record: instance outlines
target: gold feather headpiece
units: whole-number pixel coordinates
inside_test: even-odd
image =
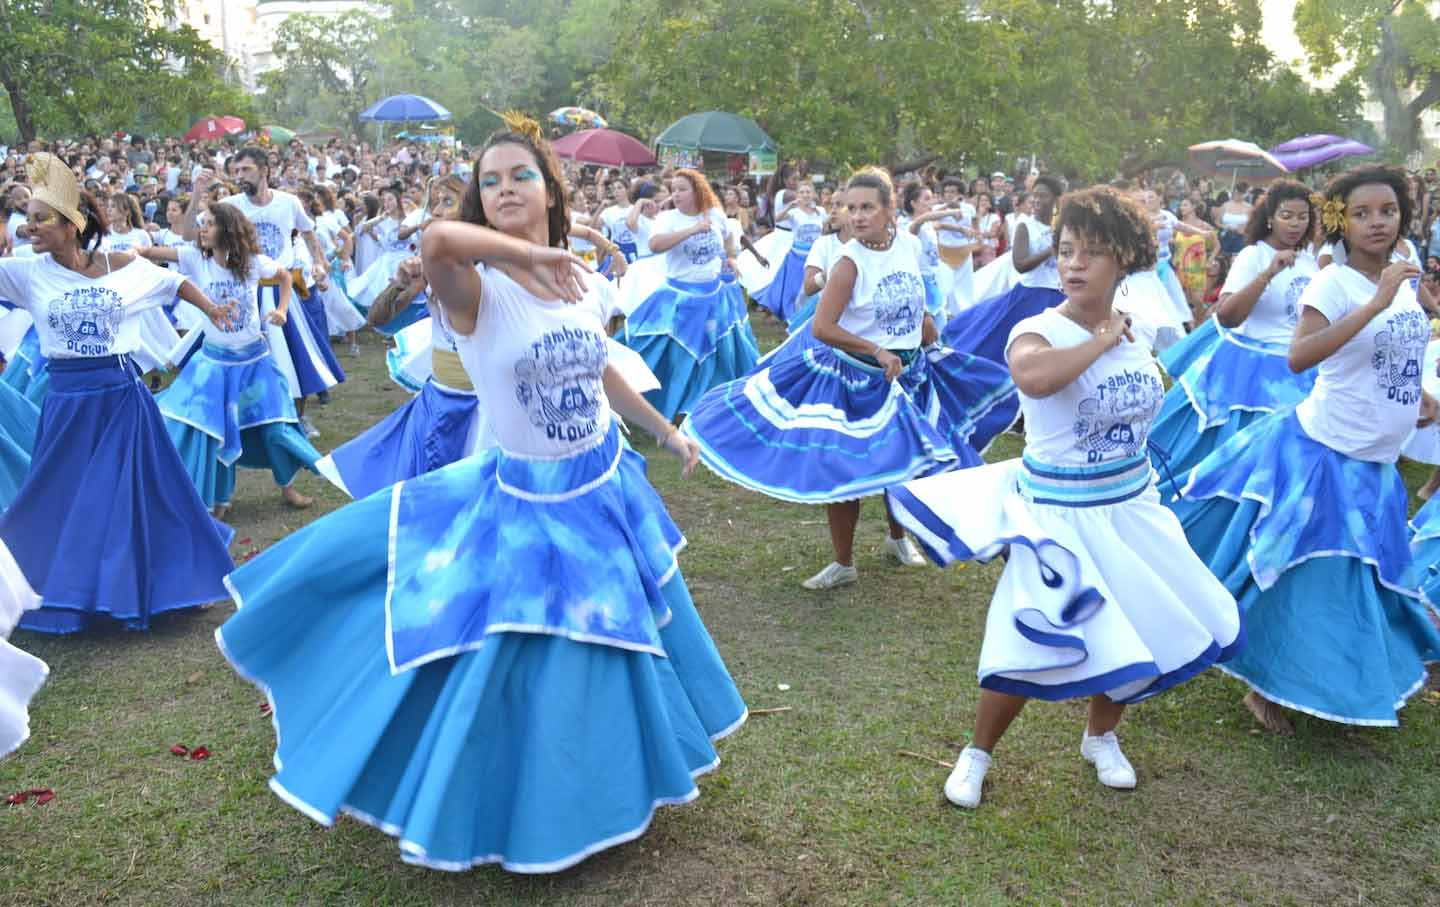
[[[544,132],[540,124],[533,118],[519,110],[509,110],[502,114],[501,118],[507,128],[516,133],[527,137],[539,148],[545,140]]]

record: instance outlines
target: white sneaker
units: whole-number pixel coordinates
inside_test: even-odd
[[[858,572],[854,566],[845,566],[833,561],[818,573],[802,583],[803,587],[810,590],[823,590],[856,582],[858,578]]]
[[[900,565],[913,567],[924,566],[926,562],[924,556],[920,554],[912,540],[907,536],[897,539],[887,536],[886,540],[885,549]]]
[[[957,759],[955,765],[944,786],[944,795],[954,805],[969,809],[975,809],[981,801],[983,781],[993,758],[984,751],[967,746]]]
[[[1113,731],[1097,737],[1089,735],[1087,730],[1082,739],[1081,753],[1086,760],[1095,765],[1099,782],[1108,787],[1118,789],[1132,789],[1136,787],[1137,779],[1133,768],[1121,750],[1118,739]]]
[[[301,417],[300,422],[302,429],[305,433],[307,438],[315,438],[319,437],[320,433],[310,420],[306,417]]]

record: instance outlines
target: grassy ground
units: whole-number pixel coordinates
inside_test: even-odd
[[[0,766],[0,793],[42,785],[56,789],[53,803],[0,808],[0,905],[182,904],[821,905],[1440,904],[1440,699],[1414,700],[1399,730],[1356,729],[1304,719],[1290,740],[1261,734],[1239,703],[1242,686],[1213,672],[1129,712],[1121,733],[1141,781],[1132,794],[1105,790],[1078,754],[1083,704],[1035,704],[1020,718],[998,754],[984,806],[973,814],[954,809],[940,795],[948,762],[965,742],[976,699],[975,665],[996,567],[901,570],[882,559],[883,517],[878,501],[866,504],[857,546],[861,584],[832,594],[804,593],[798,582],[829,560],[823,512],[747,494],[703,472],[682,483],[674,462],[652,456],[651,476],[692,543],[682,562],[699,607],[750,707],[792,710],[758,717],[721,745],[722,767],[702,781],[698,803],[662,810],[648,834],[556,876],[522,878],[489,867],[456,876],[403,866],[390,838],[351,821],[323,830],[266,790],[274,734],[258,693],[228,669],[211,636],[231,611],[228,604],[161,620],[150,634],[96,633],[61,640],[17,632],[13,642],[49,661],[53,675],[32,708],[34,738]],[[380,338],[369,337],[332,405],[314,411],[322,451],[358,433],[405,399],[384,376]],[[314,476],[300,480],[321,504],[303,515],[284,509],[267,476],[246,474],[236,497],[237,559],[340,505],[344,499]],[[172,743],[207,744],[214,756],[196,763],[169,754]]]

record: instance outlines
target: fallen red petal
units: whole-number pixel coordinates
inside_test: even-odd
[[[174,755],[179,756],[187,756],[190,752],[189,748],[182,744],[177,743],[170,748],[170,752]]]
[[[9,805],[19,805],[24,803],[28,800],[29,796],[28,792],[22,792],[10,795],[6,799],[6,803]]]
[[[246,537],[239,540],[236,544],[243,546],[252,543],[252,537]]]
[[[46,804],[54,800],[55,794],[48,789],[36,796],[36,804]]]
[[[195,761],[204,760],[210,756],[210,752],[206,746],[199,746],[190,752],[190,758]]]

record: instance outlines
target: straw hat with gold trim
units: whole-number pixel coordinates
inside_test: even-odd
[[[83,232],[86,226],[86,219],[79,209],[80,197],[78,185],[72,172],[62,160],[50,153],[37,153],[30,156],[26,164],[32,190],[32,198],[51,207],[75,225]]]

